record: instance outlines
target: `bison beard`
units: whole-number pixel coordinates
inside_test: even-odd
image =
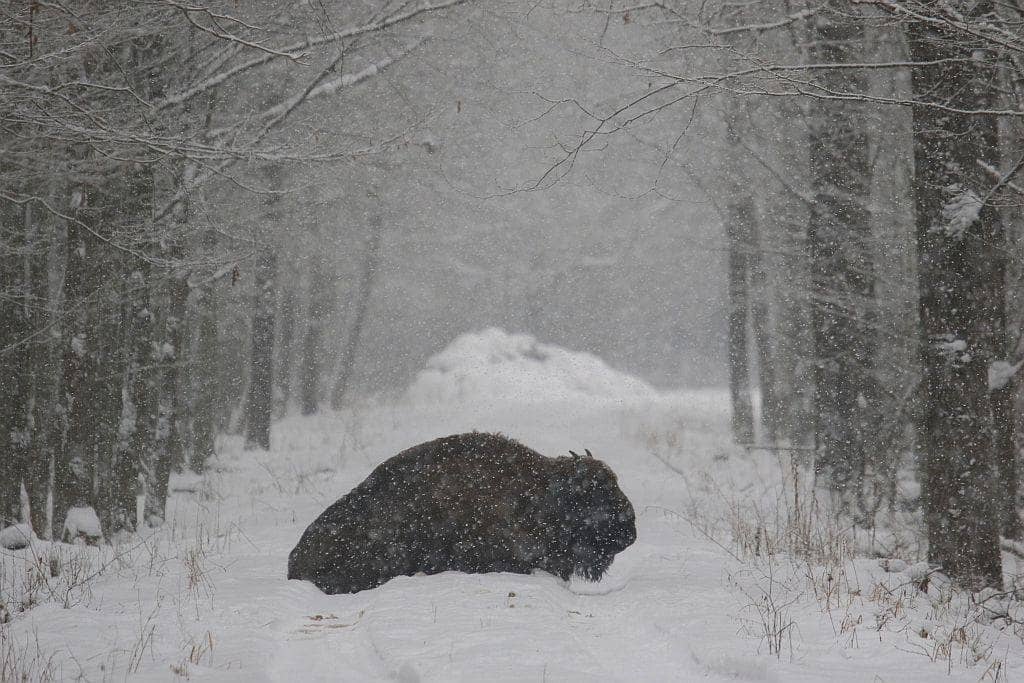
[[[605,464],[589,456],[547,458],[513,440],[497,434],[471,433],[440,438],[408,449],[379,465],[364,482],[325,510],[306,530],[289,557],[288,578],[309,580],[326,593],[349,593],[373,588],[397,576],[453,570],[472,573],[497,572],[527,573],[540,568],[567,580],[573,573],[593,581],[602,578],[616,555],[634,542],[636,535],[633,506],[618,487],[616,476]]]

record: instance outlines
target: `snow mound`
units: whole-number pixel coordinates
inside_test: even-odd
[[[611,368],[598,357],[588,353],[571,351],[555,345],[540,343],[532,336],[525,334],[510,334],[499,328],[491,328],[459,336],[444,350],[430,358],[407,391],[407,396],[412,402],[425,403],[507,398],[522,403],[572,401],[628,403],[637,403],[657,398],[657,392],[641,380]]]
[[[15,550],[27,547],[30,543],[33,537],[32,531],[30,525],[23,523],[19,523],[7,527],[0,530],[0,547],[9,550]]]
[[[65,537],[72,540],[81,539],[98,539],[102,537],[100,521],[92,507],[73,507],[68,510],[64,528]]]

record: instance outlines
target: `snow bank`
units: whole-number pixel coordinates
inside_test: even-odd
[[[19,523],[7,527],[0,530],[0,548],[11,550],[21,549],[27,547],[33,538],[33,534],[30,525],[23,523]],[[0,623],[3,623],[1,619]]]
[[[73,540],[80,538],[97,539],[102,538],[101,523],[92,507],[71,507],[68,512],[64,527],[64,536]]]
[[[478,332],[465,334],[457,338],[445,349],[431,358],[407,391],[407,398],[415,403],[452,402],[487,399],[511,399],[519,403],[533,403],[582,401],[592,406],[595,401],[620,404],[641,402],[657,398],[658,392],[639,379],[611,368],[600,359],[592,354],[567,350],[555,345],[541,343],[528,334],[510,334],[499,328],[491,328]]]

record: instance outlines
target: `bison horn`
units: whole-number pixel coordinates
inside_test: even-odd
[[[578,459],[583,457],[571,450],[569,450],[569,454],[574,458]]]
[[[593,458],[593,456],[589,449],[585,449],[585,453],[587,457],[592,458]]]

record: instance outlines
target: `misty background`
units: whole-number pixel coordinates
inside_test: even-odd
[[[665,172],[662,146],[682,120],[675,112],[658,122],[651,142],[611,139],[578,159],[570,174],[560,170],[534,186],[557,163],[585,120],[570,106],[553,103],[571,99],[607,106],[612,91],[620,98],[648,87],[614,52],[645,44],[649,27],[600,17],[539,9],[526,13],[513,4],[494,3],[437,21],[430,39],[415,53],[349,94],[318,104],[292,135],[357,135],[369,144],[395,134],[393,149],[338,164],[288,166],[274,218],[237,212],[236,203],[259,205],[258,198],[236,193],[207,207],[212,221],[240,222],[231,230],[274,241],[282,256],[277,290],[284,309],[294,292],[310,286],[311,262],[324,257],[327,266],[315,275],[328,278],[338,291],[323,343],[325,387],[332,387],[360,297],[364,264],[376,224],[382,232],[363,329],[354,360],[351,390],[366,393],[404,388],[429,357],[464,332],[495,326],[596,355],[661,387],[720,385],[726,381],[724,255],[721,222],[704,193],[687,178]],[[705,164],[708,151],[683,140],[678,150],[695,169]],[[227,295],[241,307],[252,282],[243,265],[240,279]],[[287,353],[288,337],[302,340],[305,322],[300,312],[279,348]],[[237,343],[243,355],[247,337],[240,319]]]

